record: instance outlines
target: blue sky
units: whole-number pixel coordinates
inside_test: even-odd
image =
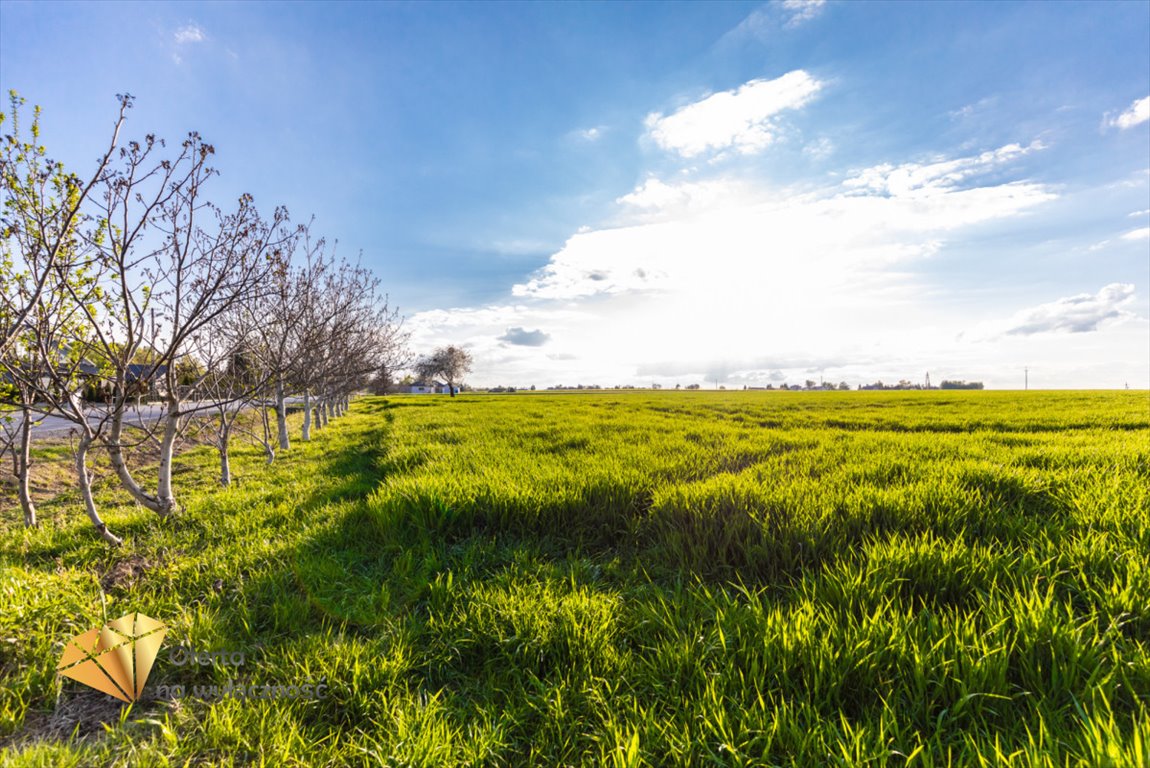
[[[44,107],[45,144],[80,172],[109,134],[119,91],[136,95],[127,135],[154,132],[173,141],[194,128],[218,147],[214,197],[224,202],[247,190],[267,209],[281,203],[374,268],[407,316],[418,352],[449,341],[473,349],[478,384],[763,384],[823,377],[837,381],[967,378],[998,387],[1019,386],[1024,365],[1037,387],[1148,387],[1150,379],[1150,3],[462,3],[0,3],[0,85]]]

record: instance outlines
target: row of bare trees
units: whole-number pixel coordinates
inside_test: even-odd
[[[207,436],[219,451],[221,484],[231,483],[230,446],[235,434],[249,436],[262,446],[269,462],[291,446],[286,417],[289,408],[304,408],[303,441],[348,407],[350,395],[383,371],[406,364],[405,337],[399,316],[369,269],[344,259],[307,224],[292,224],[284,207],[262,215],[248,194],[226,209],[208,199],[214,148],[193,132],[174,148],[152,135],[124,143],[120,137],[132,97],[119,96],[119,114],[105,150],[90,175],[81,178],[48,157],[40,140],[39,109],[28,127],[21,125],[23,101],[13,92],[0,152],[0,400],[0,451],[9,455],[26,526],[37,524],[29,483],[33,424],[49,415],[70,425],[78,488],[88,517],[106,542],[121,543],[101,518],[92,492],[91,454],[102,450],[121,485],[138,503],[165,518],[178,508],[172,463],[178,446],[192,431]],[[145,480],[131,458],[144,447],[157,458],[155,473]],[[145,411],[139,401],[146,392],[157,403]]]

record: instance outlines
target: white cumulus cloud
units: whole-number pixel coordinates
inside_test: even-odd
[[[512,345],[532,347],[537,347],[546,344],[550,337],[549,335],[541,330],[530,330],[520,327],[509,328],[505,334],[499,337],[499,340]]]
[[[1150,120],[1150,96],[1134,101],[1128,109],[1110,120],[1109,124],[1120,129],[1128,129]]]
[[[738,324],[752,317],[781,319],[829,299],[834,311],[906,286],[906,277],[897,266],[936,255],[950,230],[1012,216],[1053,198],[1054,193],[1042,185],[1020,181],[964,189],[956,181],[915,187],[913,194],[895,195],[843,186],[812,193],[775,195],[734,180],[673,184],[651,179],[618,202],[641,209],[635,224],[575,234],[532,278],[513,287],[515,297],[562,300],[648,294],[654,313],[673,306],[677,319],[691,315],[689,308],[710,307],[712,317],[723,316]],[[772,293],[780,286],[800,286],[781,294]]]
[[[663,219],[680,216],[690,213],[698,213],[731,201],[744,202],[751,191],[747,186],[731,180],[714,180],[665,182],[655,177],[650,177],[631,192],[616,199],[629,213],[633,212],[644,220]]]
[[[1054,332],[1083,333],[1097,331],[1104,322],[1134,317],[1134,314],[1122,308],[1133,301],[1135,288],[1133,284],[1113,283],[1103,287],[1095,294],[1085,293],[1063,298],[1020,311],[1011,319],[1006,335],[1029,335]]]
[[[1041,367],[1044,386],[1116,386],[1143,380],[1150,367],[1150,331],[1132,285],[1114,282],[1096,293],[1054,292],[1065,297],[1046,303],[1009,299],[1009,292],[986,302],[967,289],[951,288],[946,271],[967,254],[972,235],[983,248],[1011,247],[1020,216],[1037,215],[1058,195],[1055,188],[1028,179],[1011,168],[1040,145],[1022,143],[961,156],[936,157],[918,163],[896,162],[850,174],[851,182],[784,190],[710,167],[708,176],[650,176],[618,200],[615,222],[574,232],[543,268],[517,281],[506,304],[420,313],[412,319],[413,347],[425,350],[448,343],[465,344],[475,356],[474,384],[686,384],[718,381],[737,386],[820,378],[854,383],[915,377],[985,380],[991,387],[1021,382],[1021,366]]]
[[[823,83],[803,70],[795,70],[773,80],[761,79],[752,80],[733,90],[719,92],[681,108],[669,115],[656,112],[647,116],[646,123],[649,137],[660,147],[688,158],[714,151],[733,150],[746,154],[759,152],[769,145],[777,135],[776,117],[782,112],[799,108],[808,103],[823,87]]]

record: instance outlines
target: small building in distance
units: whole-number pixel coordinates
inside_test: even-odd
[[[451,389],[447,384],[432,380],[413,383],[400,390],[412,394],[452,394]],[[455,387],[455,393],[459,393],[459,388]]]

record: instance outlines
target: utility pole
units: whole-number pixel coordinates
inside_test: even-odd
[[[1024,367],[1024,390],[1028,390],[1028,367]]]
[[[931,388],[929,372],[927,372],[925,376],[925,388],[926,390],[930,390]]]

